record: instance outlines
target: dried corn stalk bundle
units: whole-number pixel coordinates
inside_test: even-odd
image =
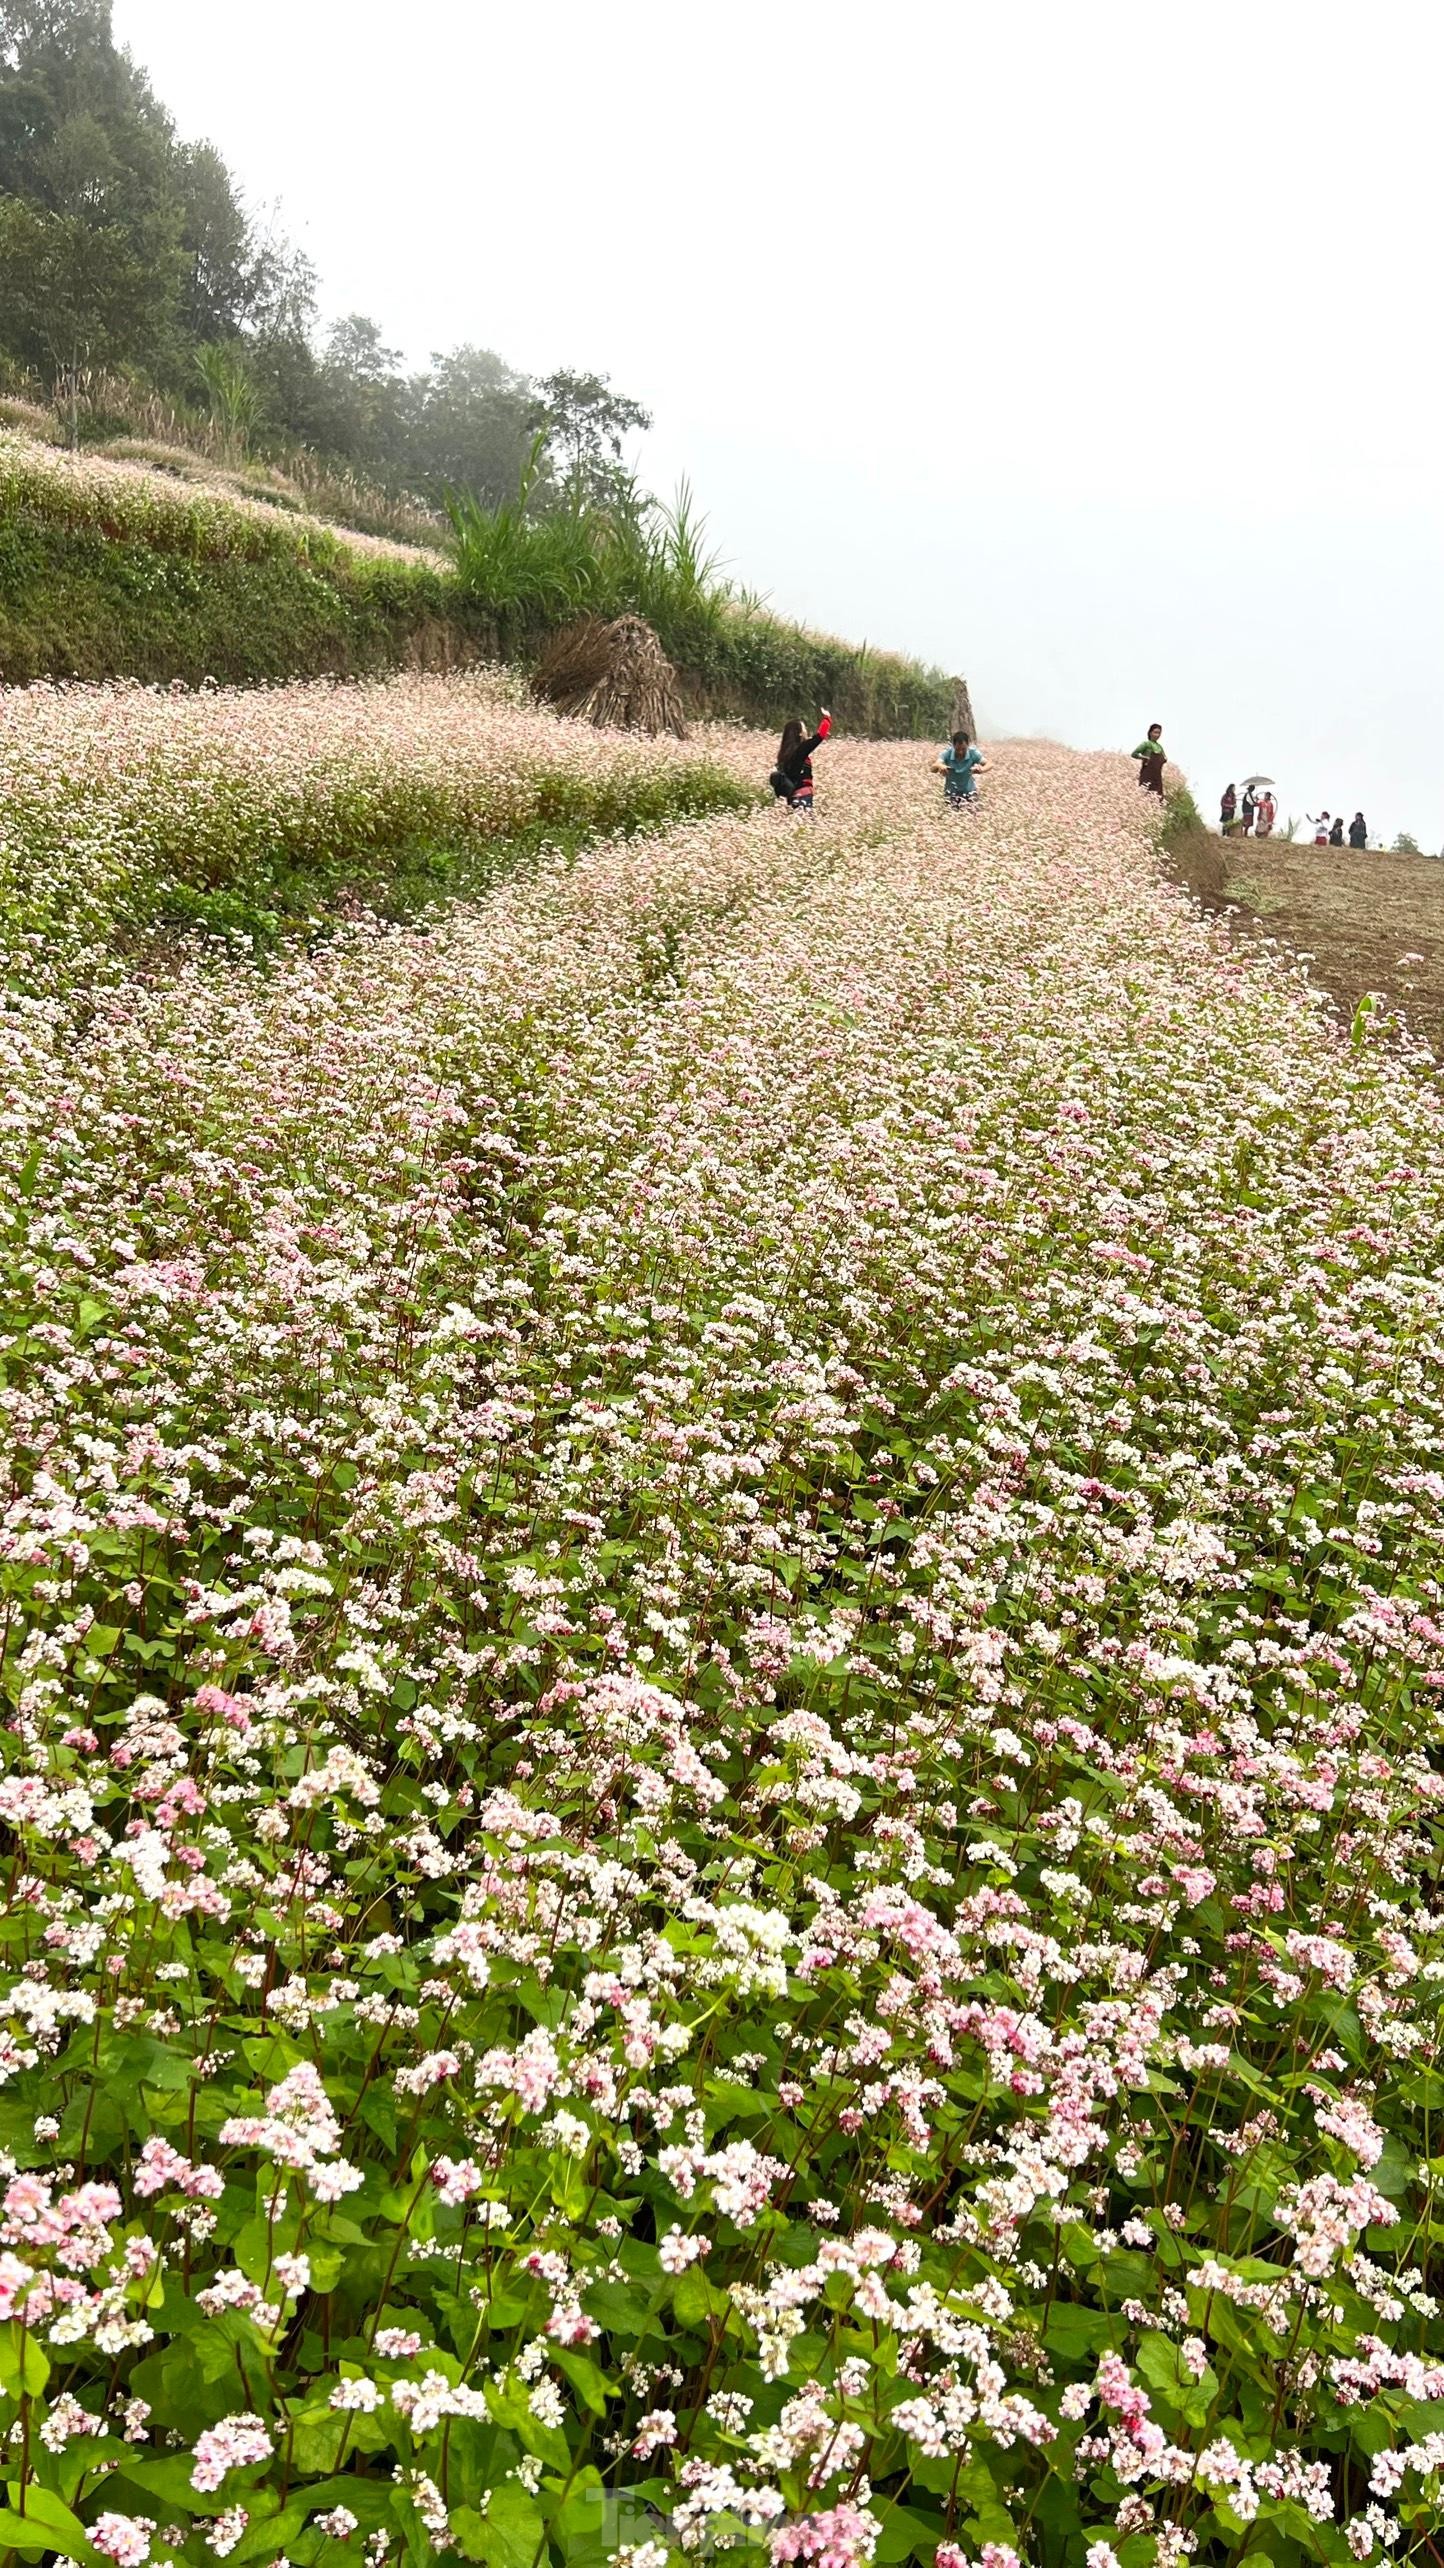
[[[684,739],[687,729],[678,677],[649,624],[628,613],[610,622],[594,616],[584,618],[555,634],[542,657],[534,677],[536,692],[564,713],[603,726],[643,730],[654,735],[664,730]]]

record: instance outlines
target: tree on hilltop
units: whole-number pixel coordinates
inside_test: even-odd
[[[188,391],[196,347],[255,332],[291,304],[305,263],[256,227],[221,156],[210,145],[183,146],[143,74],[113,38],[109,0],[0,0],[0,348],[44,376],[74,378],[81,367],[138,366],[166,388]]]
[[[534,395],[530,383],[490,350],[466,343],[449,352],[434,354],[428,370],[413,377],[408,389],[411,448],[416,460],[418,485],[439,499],[449,490],[466,490],[494,505],[515,495],[526,461],[532,430]]]
[[[623,438],[652,426],[651,414],[638,402],[613,392],[607,376],[562,370],[540,381],[535,423],[543,431],[552,463],[570,496],[603,504],[621,494],[627,478],[621,463]]]
[[[183,142],[141,69],[114,39],[110,0],[0,0],[0,352],[69,404],[72,436],[79,438],[82,384],[100,374],[137,375],[189,412],[205,407],[233,448],[271,438],[299,443],[433,501],[463,490],[494,506],[515,495],[538,429],[546,443],[533,503],[624,503],[623,439],[651,424],[644,406],[613,390],[607,376],[562,370],[537,385],[481,345],[464,344],[410,373],[368,314],[345,314],[317,346],[317,276],[274,220],[256,216],[214,145]]]

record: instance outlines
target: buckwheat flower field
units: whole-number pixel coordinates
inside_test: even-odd
[[[756,770],[757,744],[705,727],[685,749],[563,722],[534,704],[513,674],[495,669],[360,684],[322,680],[266,689],[210,689],[192,693],[126,683],[47,686],[0,692],[0,941],[11,967],[38,988],[101,969],[103,950],[174,924],[232,933],[278,904],[295,919],[309,898],[322,910],[337,884],[380,873],[402,853],[485,846],[537,827],[630,828],[745,799],[738,777]]]
[[[137,463],[64,450],[30,436],[0,428],[0,504],[23,503],[39,512],[109,534],[137,535],[162,547],[200,555],[258,557],[278,548],[311,549],[322,558],[338,550],[408,564],[444,568],[446,557],[438,550],[379,537],[253,498],[224,483],[208,483],[192,471],[182,483]]]
[[[666,2568],[712,2554],[825,2568],[1093,2568],[1436,2559],[1444,2444],[1440,2106],[1444,1128],[1428,1062],[1331,1032],[1297,977],[1237,956],[1160,881],[1131,770],[1038,745],[996,751],[979,811],[945,814],[916,747],[828,745],[815,823],[734,811],[540,860],[423,935],[361,922],[269,971],[197,960],[88,991],[18,987],[5,1014],[0,1276],[10,1476],[0,1496],[7,1716],[0,2297],[9,2545],[74,2560]],[[113,768],[113,734],[82,706],[65,755]]]

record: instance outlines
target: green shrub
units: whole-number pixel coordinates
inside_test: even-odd
[[[1206,826],[1190,789],[1186,784],[1178,784],[1169,791],[1166,798],[1162,836],[1164,845],[1171,846],[1196,832],[1204,831]]]

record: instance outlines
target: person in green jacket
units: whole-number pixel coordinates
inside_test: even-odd
[[[1154,723],[1149,728],[1146,738],[1131,754],[1139,763],[1139,784],[1142,789],[1152,791],[1162,799],[1164,792],[1164,774],[1166,755],[1161,736],[1162,728],[1161,723]]]

